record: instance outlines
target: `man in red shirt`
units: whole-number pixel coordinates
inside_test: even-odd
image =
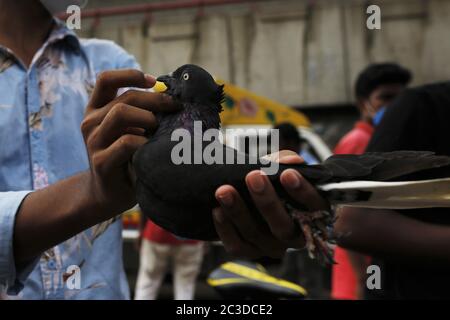
[[[343,137],[335,148],[335,154],[363,154],[373,134],[374,128],[379,122],[386,108],[405,88],[411,79],[411,73],[399,65],[391,63],[371,64],[360,73],[356,81],[355,90],[357,105],[361,115],[361,119],[355,123],[354,128]],[[365,284],[366,270],[369,258],[357,253],[337,246],[335,250],[335,254],[334,258],[337,264],[333,265],[332,276],[332,298],[337,299],[362,299],[364,290],[362,286]]]
[[[174,280],[174,296],[176,300],[190,300],[194,299],[195,282],[201,266],[203,255],[203,249],[204,243],[200,241],[178,238],[169,232],[163,229],[148,219],[146,219],[145,227],[141,233],[142,240],[140,252],[140,266],[136,285],[135,296],[135,300],[152,300],[156,299],[160,287],[168,268],[169,262],[172,261]]]

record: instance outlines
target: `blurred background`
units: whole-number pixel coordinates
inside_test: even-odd
[[[217,1],[141,0],[88,0],[84,8],[80,36],[113,40],[135,56],[144,71],[155,75],[166,74],[186,63],[194,63],[202,66],[219,79],[251,92],[261,99],[261,105],[268,104],[262,120],[249,120],[249,125],[274,125],[283,116],[282,105],[304,117],[297,125],[305,128],[306,142],[319,160],[332,150],[340,138],[350,129],[359,116],[354,104],[354,82],[359,72],[370,63],[387,61],[399,63],[413,73],[413,85],[448,80],[450,73],[450,42],[447,38],[450,25],[450,0],[394,0],[376,1],[354,0],[287,0],[221,1],[217,6]],[[229,259],[219,244],[210,244],[204,258],[201,274],[198,279],[196,298],[217,298],[216,294],[205,282],[206,275],[221,263]],[[135,211],[124,216],[126,242],[124,247],[125,261],[132,289],[134,285],[138,267],[138,253],[133,246],[139,218]],[[322,268],[318,275],[298,274],[293,281],[309,289],[311,298],[328,298],[330,285],[329,270]],[[369,15],[366,10],[372,3],[381,7],[381,30],[370,30],[365,26]],[[171,277],[169,272],[160,293],[160,298],[172,298]],[[244,118],[235,117],[225,125],[246,124],[245,106],[239,105]],[[275,275],[281,271],[281,261],[270,261],[265,264]],[[229,113],[238,102],[232,92],[228,92],[228,105]],[[314,136],[308,137],[310,131]]]

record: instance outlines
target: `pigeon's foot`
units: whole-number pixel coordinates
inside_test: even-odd
[[[325,265],[334,264],[335,262],[333,258],[333,248],[336,242],[333,233],[333,225],[335,221],[335,218],[333,213],[329,211],[323,210],[311,212],[298,210],[286,203],[286,208],[292,217],[299,225],[304,235],[309,256],[313,259],[317,259],[321,264]]]

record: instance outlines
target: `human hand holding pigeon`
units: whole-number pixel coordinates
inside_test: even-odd
[[[119,213],[128,209],[135,205],[135,194],[134,187],[129,175],[129,161],[135,151],[147,141],[146,133],[155,130],[158,125],[153,112],[176,110],[177,106],[170,97],[148,92],[136,90],[130,90],[117,97],[118,90],[124,87],[149,88],[154,86],[156,80],[152,77],[144,74],[138,70],[124,69],[118,70],[106,71],[100,74],[90,100],[87,106],[85,116],[81,125],[81,129],[85,142],[90,164],[90,192],[94,195],[99,208],[106,212],[114,212]]]
[[[267,177],[259,171],[252,171],[246,177],[246,184],[259,212],[269,227],[270,232],[255,222],[246,204],[234,187],[229,185],[221,186],[216,192],[216,198],[221,206],[213,210],[215,227],[227,251],[233,255],[254,258],[265,256],[276,258],[282,257],[287,248],[303,248],[305,244],[305,237],[289,214],[286,210],[284,204],[279,197]],[[329,206],[327,201],[322,197],[311,184],[294,170],[288,168],[280,175],[280,182],[290,196],[298,202],[304,204],[310,211],[328,210]],[[291,151],[282,151],[271,156],[274,160],[284,164],[298,164],[303,162],[300,156]],[[259,188],[260,183],[263,182],[263,188]]]

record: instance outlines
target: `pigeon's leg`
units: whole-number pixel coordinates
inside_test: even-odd
[[[299,225],[304,234],[307,249],[310,257],[318,259],[321,264],[334,264],[335,262],[333,258],[333,250],[332,246],[335,242],[332,230],[335,219],[332,212],[323,210],[311,212],[304,211],[297,209],[286,203],[285,206],[291,216]]]

